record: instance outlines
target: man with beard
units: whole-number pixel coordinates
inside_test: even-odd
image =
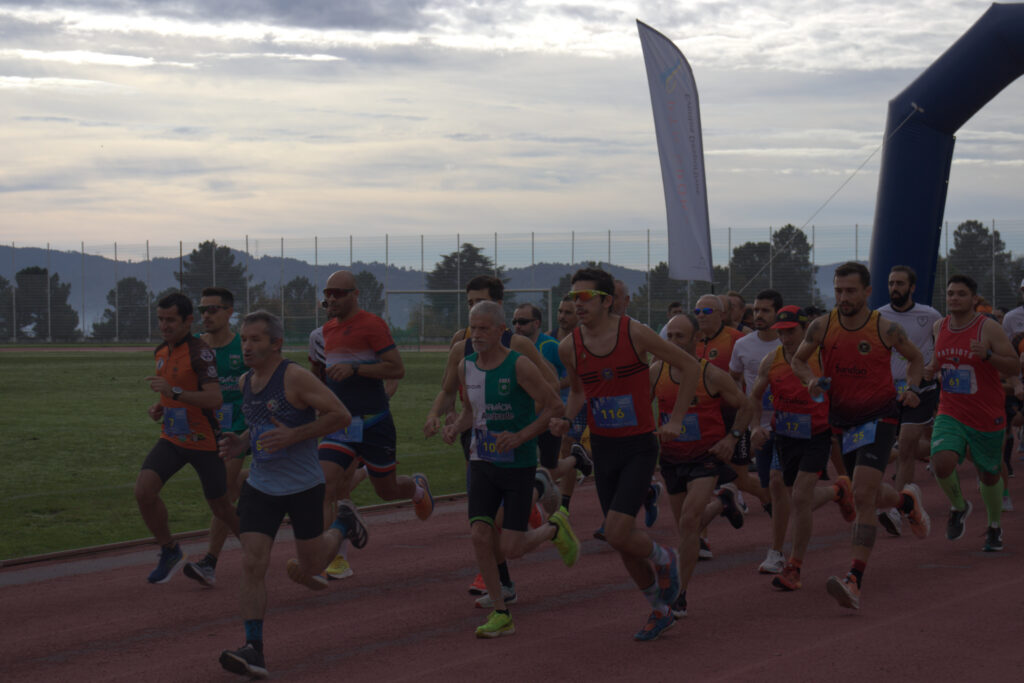
[[[932,327],[943,316],[929,305],[916,303],[913,299],[916,288],[916,272],[908,266],[898,265],[891,269],[888,280],[890,303],[881,307],[878,312],[885,318],[902,326],[908,338],[920,351],[925,365],[931,362],[934,345]],[[932,424],[939,399],[938,383],[933,380],[921,383],[920,404],[913,408],[901,407],[900,424],[897,446],[898,462],[894,485],[897,490],[914,481],[915,463],[927,456]],[[894,350],[891,357],[891,370],[899,397],[907,388],[907,360]],[[901,532],[901,516],[894,508],[878,513],[879,524],[889,533],[898,536]]]

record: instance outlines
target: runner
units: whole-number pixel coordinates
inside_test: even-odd
[[[610,275],[599,269],[581,269],[572,276],[572,293],[581,327],[560,343],[560,356],[570,375],[571,391],[565,414],[576,415],[586,401],[595,469],[595,480],[604,519],[604,532],[608,543],[618,552],[633,581],[644,594],[653,609],[647,623],[634,637],[638,640],[652,640],[675,622],[670,608],[679,594],[678,553],[654,543],[645,531],[636,528],[635,519],[647,491],[657,462],[658,440],[650,407],[650,391],[645,360],[649,353],[682,371],[675,409],[667,422],[656,430],[664,442],[679,436],[685,411],[692,400],[700,368],[694,359],[638,322],[610,313],[614,283]],[[570,419],[552,420],[551,431],[559,436],[569,431]]]
[[[929,369],[941,378],[941,394],[931,447],[932,466],[935,478],[952,505],[945,534],[949,540],[957,540],[965,534],[965,522],[972,509],[971,503],[964,498],[956,469],[965,459],[968,449],[979,476],[981,493],[988,519],[984,552],[1003,551],[1003,540],[1000,526],[1003,488],[1001,477],[1002,447],[1006,423],[1000,374],[1015,376],[1020,372],[1020,361],[999,323],[973,310],[978,288],[973,278],[963,275],[954,275],[948,279],[946,301],[949,314],[935,325],[936,338],[934,359]]]
[[[783,590],[792,591],[801,588],[801,568],[813,529],[813,511],[830,501],[837,502],[846,522],[853,522],[856,516],[849,477],[840,476],[834,485],[817,486],[820,472],[827,467],[831,446],[831,431],[828,420],[829,405],[826,399],[815,403],[790,366],[790,360],[799,348],[808,321],[803,310],[795,306],[781,307],[773,327],[779,335],[781,346],[762,360],[753,390],[755,417],[764,404],[762,397],[770,392],[774,400],[774,409],[771,421],[779,465],[778,472],[787,495],[791,497],[795,516],[791,556],[778,575],[772,578],[772,585]],[[755,446],[769,441],[771,437],[765,426],[758,426],[751,438]],[[812,354],[808,364],[815,373],[821,374],[820,353]]]
[[[852,566],[845,579],[830,576],[825,587],[842,607],[859,609],[862,579],[877,533],[876,508],[897,507],[908,519],[916,536],[923,539],[930,532],[930,520],[924,508],[920,490],[915,484],[909,484],[899,493],[882,481],[896,434],[900,403],[911,408],[918,405],[923,366],[920,351],[911,343],[900,325],[886,320],[866,305],[871,291],[869,270],[862,264],[850,261],[835,269],[834,287],[837,306],[827,318],[818,318],[808,325],[805,337],[791,361],[792,370],[809,391],[812,399],[818,399],[830,381],[830,423],[834,431],[841,430],[845,471],[851,474],[857,515],[852,530]],[[890,353],[893,347],[908,360],[908,388],[898,400],[891,374]],[[807,362],[821,348],[823,377],[814,372]]]
[[[159,494],[168,480],[186,464],[190,464],[198,474],[205,498],[214,516],[219,517],[233,534],[238,535],[238,518],[229,498],[225,465],[217,456],[216,432],[218,428],[215,413],[222,403],[214,354],[202,340],[192,336],[190,329],[193,321],[192,302],[182,293],[172,293],[157,302],[157,318],[163,342],[155,349],[156,374],[145,378],[151,389],[161,396],[147,411],[152,420],[162,422],[161,436],[143,463],[135,485],[134,494],[143,520],[161,548],[158,564],[148,577],[149,583],[165,583],[184,556],[179,544],[173,540],[169,526],[167,509]]]
[[[575,308],[572,301],[564,297],[560,303],[557,312],[557,327],[547,333],[550,336],[559,342],[567,336],[571,335],[578,322],[575,313]]]
[[[735,490],[731,483],[737,477],[728,464],[737,442],[750,421],[753,407],[730,376],[703,358],[699,362],[700,373],[693,402],[688,407],[680,436],[661,445],[660,466],[680,535],[679,554],[680,595],[671,606],[674,617],[686,616],[687,609],[686,591],[698,560],[701,530],[720,513],[736,528],[743,525],[743,514],[735,499]],[[680,370],[660,360],[651,365],[649,376],[661,423],[665,423],[674,412],[679,389]],[[668,341],[692,356],[696,347],[697,319],[691,315],[676,315],[667,324]],[[735,419],[727,432],[722,413],[723,402],[733,408]]]
[[[785,562],[782,551],[789,519],[789,498],[781,471],[772,468],[774,441],[770,428],[772,419],[772,391],[766,391],[761,398],[760,422],[751,422],[752,429],[761,426],[769,436],[760,447],[747,446],[756,463],[760,486],[769,491],[770,501],[767,508],[772,517],[770,546],[766,558],[759,566],[759,572],[774,574],[781,572]],[[760,292],[755,296],[753,326],[754,332],[737,339],[733,347],[729,363],[729,371],[734,380],[741,383],[749,397],[752,393],[762,361],[780,347],[779,334],[773,327],[776,315],[783,305],[782,296],[777,291],[769,289]]]
[[[891,269],[888,280],[890,302],[878,310],[885,319],[901,324],[909,340],[920,350],[925,366],[931,363],[934,347],[933,326],[943,316],[931,306],[916,303],[912,298],[916,290],[916,272],[908,266],[898,265]],[[939,399],[939,389],[935,380],[921,383],[920,404],[913,408],[901,407],[899,434],[897,444],[898,462],[894,485],[897,490],[914,481],[916,462],[925,458],[929,448],[931,429]],[[907,360],[894,350],[891,359],[891,370],[899,397],[907,388]],[[879,524],[891,535],[899,536],[901,532],[901,516],[896,509],[878,512]]]
[[[217,409],[216,417],[220,431],[240,433],[246,429],[245,419],[241,409],[241,394],[238,388],[238,379],[246,370],[242,358],[241,337],[230,328],[230,320],[234,313],[232,292],[224,288],[212,287],[203,290],[198,310],[202,318],[204,332],[200,338],[214,351],[223,404]],[[215,515],[211,520],[207,552],[199,562],[186,562],[183,571],[184,575],[195,580],[204,587],[212,587],[216,581],[216,568],[217,560],[229,533],[228,527]],[[229,501],[237,501],[245,475],[243,468],[247,451],[240,456],[225,462]]]
[[[268,677],[263,650],[263,625],[267,601],[265,579],[274,539],[285,514],[289,517],[294,536],[297,559],[288,560],[286,567],[289,578],[312,589],[326,588],[326,581],[318,575],[335,554],[343,536],[359,534],[362,523],[352,510],[343,507],[331,529],[323,530],[322,509],[325,485],[317,454],[317,438],[351,424],[352,416],[335,395],[311,373],[281,356],[283,329],[280,319],[262,310],[246,315],[241,326],[244,361],[252,369],[242,377],[243,410],[249,429],[241,435],[227,431],[220,441],[220,455],[226,459],[235,458],[249,447],[254,455],[248,479],[244,483],[239,502],[243,564],[240,599],[246,642],[240,649],[222,651],[219,664],[230,672],[261,679]]]
[[[324,294],[330,317],[323,327],[327,385],[353,414],[352,423],[345,429],[326,435],[319,446],[319,455],[326,482],[326,490],[332,494],[324,497],[324,521],[325,527],[334,515],[334,493],[339,485],[345,490],[351,490],[351,480],[360,461],[365,465],[375,491],[383,500],[412,499],[417,517],[424,521],[433,512],[433,500],[426,475],[418,473],[411,476],[397,475],[396,433],[383,380],[401,378],[405,372],[403,362],[386,323],[379,317],[360,308],[355,280],[351,273],[342,270],[332,274],[328,279]],[[353,541],[355,548],[361,544]]]
[[[470,482],[468,490],[468,510],[474,550],[493,610],[485,623],[476,629],[477,638],[491,638],[513,634],[516,630],[506,603],[515,602],[515,592],[506,593],[499,577],[498,558],[519,557],[548,540],[553,541],[567,567],[576,563],[579,547],[564,511],[558,510],[549,518],[549,523],[527,532],[537,460],[537,437],[564,409],[556,393],[545,381],[535,365],[499,342],[505,326],[500,304],[485,301],[474,306],[470,313],[470,333],[475,351],[459,364],[458,378],[466,390],[467,401],[456,423],[445,425],[444,440],[453,444],[460,432],[471,429]],[[503,509],[502,534],[498,534],[497,515],[499,508]],[[535,413],[535,402],[541,410]]]

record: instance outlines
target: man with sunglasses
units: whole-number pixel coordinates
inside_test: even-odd
[[[604,532],[608,543],[618,552],[631,577],[651,605],[652,612],[645,625],[633,638],[643,641],[655,639],[675,622],[671,609],[680,592],[678,552],[653,542],[645,530],[637,528],[635,518],[642,505],[658,459],[658,440],[671,441],[680,435],[685,414],[694,396],[700,369],[695,359],[639,322],[611,313],[614,280],[604,270],[589,268],[579,270],[572,276],[572,292],[581,326],[560,343],[559,352],[570,378],[570,393],[565,415],[574,415],[586,404],[595,468],[595,481],[604,518]],[[674,410],[666,422],[656,427],[651,407],[647,360],[649,353],[680,371],[679,388]],[[562,436],[569,430],[569,419],[552,419],[551,432]]]
[[[384,380],[404,377],[404,364],[386,323],[379,317],[360,308],[355,278],[350,272],[341,270],[331,275],[323,292],[330,318],[323,326],[326,383],[353,415],[352,425],[324,437],[319,448],[320,463],[326,480],[326,490],[333,493],[339,487],[348,491],[359,461],[364,463],[375,491],[383,500],[412,499],[417,517],[424,521],[433,512],[433,501],[426,476],[417,472],[411,477],[397,474],[396,433]],[[334,494],[324,499],[325,528],[334,518]]]
[[[243,433],[247,428],[242,408],[242,397],[237,380],[247,369],[243,361],[241,339],[240,335],[231,329],[230,320],[234,313],[232,292],[226,288],[209,287],[203,290],[198,308],[204,331],[200,337],[214,352],[223,402],[215,415],[221,432]],[[207,552],[200,561],[186,563],[182,573],[205,587],[212,587],[216,581],[215,571],[218,558],[229,533],[228,526],[215,515],[211,520]],[[225,462],[229,501],[237,501],[245,475],[243,467],[248,450]]]

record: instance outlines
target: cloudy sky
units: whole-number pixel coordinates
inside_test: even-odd
[[[0,234],[6,244],[66,247],[113,242],[171,244],[179,240],[388,235],[664,230],[664,205],[646,78],[635,22],[638,17],[673,39],[690,60],[700,90],[711,219],[716,231],[803,223],[881,143],[887,103],[979,18],[989,3],[971,0],[697,0],[693,2],[604,0],[357,0],[338,2],[299,0],[69,0],[62,2],[0,2]],[[946,213],[950,221],[1024,218],[1018,199],[1024,173],[1024,88],[1016,82],[959,132]],[[820,226],[871,225],[877,188],[878,154],[813,221]]]

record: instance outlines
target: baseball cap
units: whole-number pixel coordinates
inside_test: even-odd
[[[804,310],[794,305],[789,305],[780,309],[776,316],[776,321],[771,327],[771,329],[787,329],[807,324],[808,320]]]

